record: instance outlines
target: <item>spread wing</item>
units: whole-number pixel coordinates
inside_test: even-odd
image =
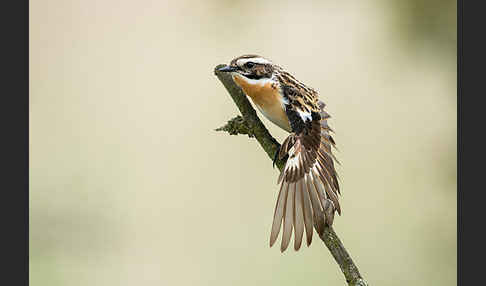
[[[292,88],[284,88],[288,101],[286,112],[293,132],[285,139],[280,148],[278,156],[282,159],[288,156],[286,163],[278,179],[280,190],[275,209],[270,239],[270,247],[274,244],[278,236],[283,220],[283,232],[281,246],[281,252],[285,251],[289,244],[293,228],[295,233],[294,244],[294,249],[298,250],[301,246],[303,235],[305,229],[308,247],[311,243],[314,225],[319,235],[324,231],[324,224],[332,225],[335,211],[341,214],[338,198],[340,191],[334,164],[335,158],[331,151],[331,146],[336,145],[329,133],[331,130],[327,124],[327,120],[330,116],[324,110],[325,104],[318,100],[316,92],[305,97],[298,94],[299,90]]]

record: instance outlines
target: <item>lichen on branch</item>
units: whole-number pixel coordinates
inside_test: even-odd
[[[239,115],[231,119],[223,126],[219,128],[215,129],[215,131],[223,131],[227,132],[231,135],[239,135],[237,134],[247,135],[251,138],[254,137],[254,136],[251,129],[245,121],[243,117]]]

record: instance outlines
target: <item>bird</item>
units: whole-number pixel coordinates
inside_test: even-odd
[[[326,104],[319,99],[319,95],[317,91],[301,82],[284,69],[270,60],[261,56],[253,54],[246,54],[232,59],[230,64],[220,67],[218,71],[230,73],[233,80],[251,100],[260,112],[273,123],[289,133],[288,137],[284,140],[275,154],[274,160],[286,160],[277,181],[280,187],[274,213],[270,237],[270,248],[275,244],[283,224],[280,252],[284,252],[289,246],[293,230],[294,236],[294,250],[298,251],[301,246],[305,229],[307,246],[311,245],[314,227],[319,235],[323,234],[325,225],[332,226],[335,212],[341,215],[341,209],[338,198],[341,193],[336,170],[335,163],[340,164],[332,152],[333,148],[337,150],[335,141],[331,135],[334,131],[330,127],[327,122],[330,116],[325,110]]]

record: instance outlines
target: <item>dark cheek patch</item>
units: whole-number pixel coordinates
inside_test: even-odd
[[[257,80],[263,78],[271,78],[272,73],[271,69],[267,68],[266,66],[260,65],[253,68],[253,69],[249,71],[249,74],[245,75],[248,78]]]
[[[244,76],[250,79],[258,80],[262,78],[264,76],[262,76],[255,74],[249,74]]]

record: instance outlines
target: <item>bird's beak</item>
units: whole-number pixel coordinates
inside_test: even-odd
[[[220,68],[219,67],[218,71],[223,72],[233,72],[237,70],[236,68],[228,65],[225,66]]]

